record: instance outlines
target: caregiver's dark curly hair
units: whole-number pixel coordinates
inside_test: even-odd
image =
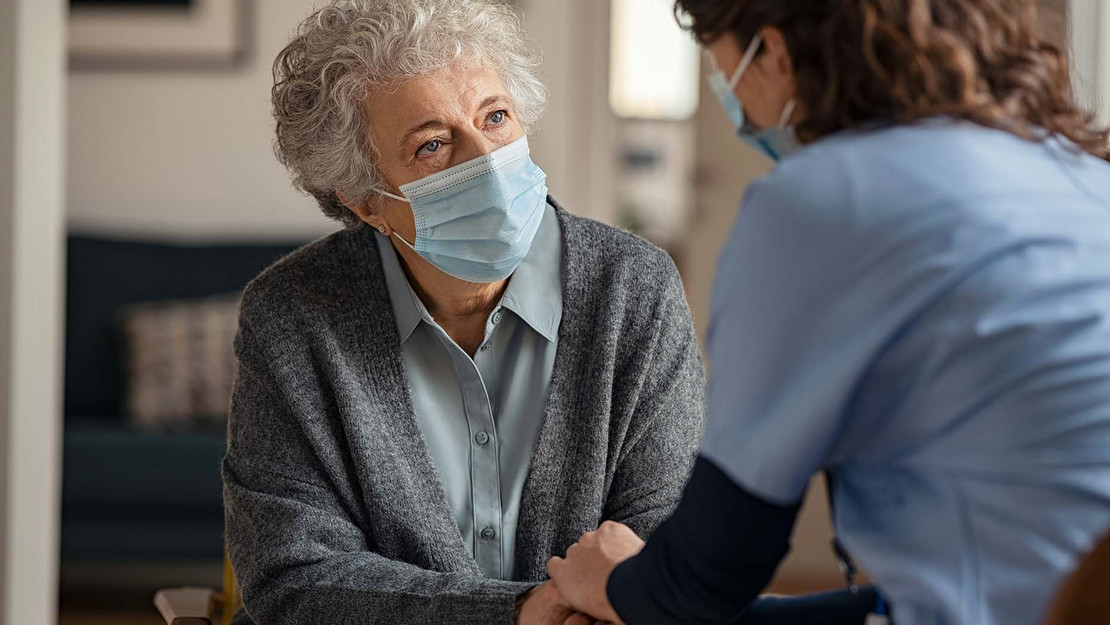
[[[797,127],[798,138],[807,143],[834,132],[878,121],[909,122],[935,116],[957,117],[989,127],[1003,129],[1030,140],[1043,139],[1046,132],[1067,138],[1086,151],[1106,159],[1110,132],[1095,125],[1094,115],[1079,108],[1073,93],[1067,53],[1042,34],[1036,8],[1030,0],[677,0],[675,12],[700,42],[707,43],[732,33],[743,48],[763,26],[780,28],[791,55],[804,117]]]

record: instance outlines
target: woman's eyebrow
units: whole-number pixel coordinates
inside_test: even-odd
[[[492,95],[487,97],[482,101],[477,110],[482,110],[495,105],[507,105],[512,101],[505,95],[500,94],[496,95]]]
[[[410,140],[412,136],[431,128],[441,128],[447,126],[443,122],[437,119],[432,119],[417,124],[409,128],[402,136],[399,142],[399,145],[403,146]]]

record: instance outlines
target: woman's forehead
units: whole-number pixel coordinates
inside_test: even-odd
[[[472,64],[461,64],[409,79],[399,84],[396,88],[370,92],[367,102],[372,129],[379,135],[400,134],[405,132],[414,124],[418,125],[428,121],[440,121],[448,125],[469,122],[477,111],[486,103],[495,98],[509,98],[508,93],[497,72],[487,66]]]

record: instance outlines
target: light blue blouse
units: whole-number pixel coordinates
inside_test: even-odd
[[[376,233],[386,281],[402,345],[402,355],[417,419],[465,543],[486,577],[507,580],[515,579],[514,561],[517,520],[522,491],[539,431],[553,367],[562,312],[561,264],[562,250],[561,230],[553,207],[547,206],[529,253],[515,271],[502,298],[487,320],[484,339],[473,359],[453,341],[435,321],[411,287],[389,238]]]
[[[843,541],[892,602],[898,625],[1018,625],[1039,623],[1065,574],[1110,526],[1110,165],[1098,159],[961,122],[936,120],[916,125],[838,134],[800,151],[751,187],[717,268],[708,345],[710,363],[709,422],[702,453],[744,487],[771,502],[797,502],[813,472],[832,468],[838,477],[836,523]]]

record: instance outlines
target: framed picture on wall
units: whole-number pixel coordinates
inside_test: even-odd
[[[68,42],[70,64],[74,69],[95,68],[170,66],[193,67],[217,67],[234,65],[243,60],[248,52],[249,26],[248,22],[249,0],[69,0],[70,8]]]

